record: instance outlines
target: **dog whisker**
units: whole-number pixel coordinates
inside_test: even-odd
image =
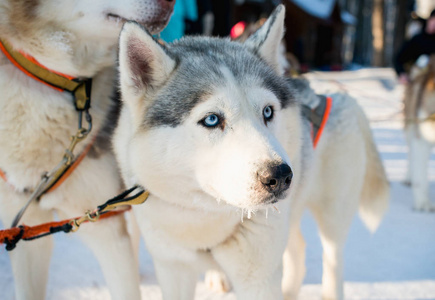
[[[274,205],[273,207],[277,213],[278,211],[279,215],[281,213],[279,209]]]

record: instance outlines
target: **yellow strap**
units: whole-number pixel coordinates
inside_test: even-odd
[[[119,206],[130,205],[138,205],[143,203],[147,200],[149,196],[149,192],[148,191],[144,191],[144,192],[139,194],[138,196],[128,199],[127,199],[124,201],[120,201],[116,203],[112,204],[108,204],[104,209],[99,212],[102,213],[113,210],[119,207]]]
[[[10,44],[5,41],[0,39],[0,50],[2,50],[8,59],[18,68],[30,77],[59,91],[69,91],[74,95],[76,108],[79,110],[83,110],[89,108],[91,83],[91,79],[81,80],[76,80],[72,77],[52,71],[39,64],[35,59],[27,57],[18,51],[14,50]]]
[[[77,82],[55,73],[31,61],[18,51],[14,50],[10,44],[3,40],[0,40],[4,48],[10,56],[9,59],[11,58],[20,66],[18,66],[23,72],[30,73],[29,76],[34,77],[46,83],[58,88],[72,92],[80,85],[80,82]]]

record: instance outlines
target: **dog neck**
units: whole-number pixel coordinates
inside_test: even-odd
[[[88,110],[90,106],[90,99],[92,79],[84,78],[78,79],[52,70],[48,69],[40,64],[38,61],[24,53],[14,50],[10,44],[5,41],[0,39],[0,49],[11,62],[19,69],[28,76],[60,92],[67,91],[71,93],[74,97],[74,103],[78,111]]]
[[[47,69],[63,74],[67,74],[71,77],[78,78],[89,78],[94,76],[103,69],[114,65],[116,58],[116,45],[107,44],[102,41],[80,41],[75,38],[73,34],[69,34],[62,32],[56,32],[49,38],[40,37],[36,39],[23,40],[19,38],[0,37],[0,39],[7,41],[15,50],[21,52],[37,61]]]

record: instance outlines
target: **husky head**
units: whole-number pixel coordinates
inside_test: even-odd
[[[119,34],[123,24],[128,20],[133,20],[144,26],[153,33],[161,31],[167,23],[172,13],[175,0],[109,0],[105,1],[77,0],[64,1],[52,0],[0,0],[0,37],[13,45],[16,49],[21,50],[33,56],[41,63],[51,69],[74,76],[91,76],[103,67],[114,64]]]
[[[142,28],[134,23],[127,23],[121,32],[119,65],[121,90],[124,103],[114,142],[116,152],[127,184],[142,184],[153,194],[163,199],[185,205],[220,200],[239,208],[254,209],[262,208],[287,196],[293,175],[290,165],[290,159],[280,143],[290,132],[282,133],[284,126],[298,128],[298,113],[294,98],[285,80],[278,73],[278,47],[283,34],[284,6],[279,6],[261,29],[243,44],[221,39],[200,37],[183,39],[166,47],[159,44]],[[282,111],[287,108],[294,108],[293,120],[286,120]],[[295,133],[297,145],[300,137]]]

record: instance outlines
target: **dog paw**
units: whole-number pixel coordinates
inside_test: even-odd
[[[224,293],[229,292],[231,288],[231,285],[227,277],[223,272],[214,270],[210,270],[206,272],[205,279],[205,283],[207,287],[211,290],[215,292]]]

